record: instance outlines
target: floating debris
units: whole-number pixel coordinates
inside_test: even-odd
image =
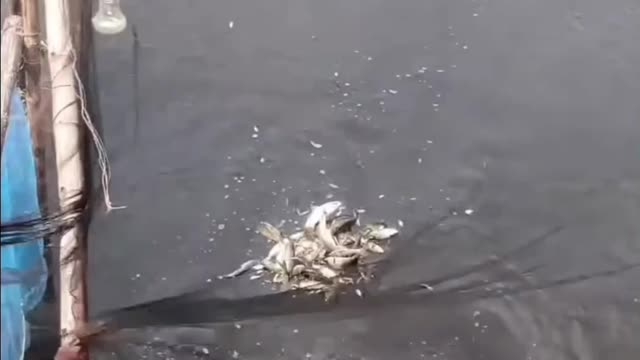
[[[234,27],[234,21],[230,21],[229,24],[229,29],[233,29]]]
[[[341,286],[353,284],[362,279],[369,279],[362,273],[370,273],[370,268],[366,271],[360,271],[365,264],[369,267],[387,251],[380,242],[388,239],[398,234],[398,230],[380,222],[360,226],[358,210],[347,212],[341,201],[332,201],[312,207],[308,212],[303,229],[286,235],[277,227],[266,222],[260,223],[257,232],[274,244],[264,258],[245,261],[235,270],[227,274],[219,276],[220,280],[233,278],[252,271],[250,279],[256,279],[268,273],[272,276],[271,283],[280,285],[281,291],[300,290],[310,293],[323,293],[326,301],[335,297]],[[356,294],[362,297],[361,290],[355,289]]]
[[[310,143],[314,148],[319,149],[320,149],[324,146],[322,144],[315,142],[311,140],[310,139]]]
[[[466,215],[472,215],[474,212],[474,210],[470,208],[468,209],[467,209],[464,211]]]

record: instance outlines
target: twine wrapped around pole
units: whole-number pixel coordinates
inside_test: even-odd
[[[45,8],[48,55],[51,79],[52,97],[53,129],[58,177],[58,192],[60,207],[63,209],[70,205],[74,198],[85,193],[86,188],[83,162],[85,158],[83,142],[85,125],[80,114],[80,101],[78,97],[79,79],[76,68],[76,52],[71,32],[68,1],[62,0],[48,0],[44,2]],[[86,324],[87,318],[86,289],[86,230],[83,224],[79,223],[72,228],[63,233],[60,240],[60,315],[61,347],[72,347],[81,345],[75,331]],[[86,359],[88,355],[85,350],[81,358]]]

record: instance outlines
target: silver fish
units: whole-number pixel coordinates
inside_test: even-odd
[[[330,229],[332,234],[336,235],[338,233],[346,231],[350,231],[353,226],[358,222],[358,213],[354,212],[353,214],[347,214],[338,216],[334,218],[331,222]]]
[[[332,250],[329,254],[329,256],[338,257],[360,256],[364,256],[367,255],[366,250],[361,248],[354,249],[343,247],[337,247],[336,249]]]
[[[320,281],[314,280],[303,280],[295,284],[295,288],[301,289],[312,290],[320,290],[326,288],[326,284]]]
[[[343,232],[345,233],[341,233],[336,236],[338,244],[342,246],[351,247],[356,247],[360,246],[361,238],[362,237],[358,234],[354,234],[351,232]]]
[[[380,254],[384,253],[384,249],[379,245],[376,244],[372,242],[368,242],[365,244],[365,248],[371,252]]]
[[[294,250],[293,243],[287,238],[283,238],[280,244],[282,244],[282,249],[276,258],[278,263],[279,263],[283,266],[286,273],[290,274],[293,268],[293,264]]]
[[[389,227],[379,229],[375,229],[369,232],[367,235],[368,238],[378,240],[385,240],[390,238],[398,234],[399,232],[397,229]]]
[[[305,222],[304,227],[305,232],[312,233],[320,221],[321,218],[324,214],[325,222],[327,218],[332,219],[340,210],[343,204],[339,201],[331,201],[318,206],[313,207]]]
[[[261,261],[261,263],[265,269],[266,269],[272,273],[278,273],[283,271],[279,264],[269,259],[266,258]]]
[[[321,216],[316,229],[316,234],[318,238],[327,249],[332,250],[336,249],[338,245],[336,240],[331,233],[327,226],[326,221],[326,217],[324,213]]]
[[[304,233],[303,231],[299,231],[289,236],[289,239],[295,242],[296,242],[304,238]]]
[[[330,280],[336,278],[339,274],[337,271],[327,266],[323,265],[314,264],[312,267],[313,271],[314,270],[320,275],[325,278]]]
[[[218,276],[219,279],[227,279],[236,277],[254,268],[259,268],[261,264],[262,265],[261,261],[256,259],[252,259],[245,262],[240,265],[240,267],[233,271],[227,274]]]
[[[260,226],[258,228],[258,232],[266,238],[272,241],[276,242],[280,242],[283,238],[282,234],[278,228],[274,226],[267,222],[261,222]]]
[[[291,275],[293,276],[297,276],[301,274],[305,271],[307,267],[305,265],[301,264],[296,264],[298,265],[294,265],[293,270],[292,268]]]
[[[274,261],[279,255],[282,251],[283,247],[283,245],[280,241],[279,243],[276,243],[270,250],[265,260]]]
[[[327,257],[323,260],[327,263],[327,265],[337,270],[341,270],[348,265],[354,263],[357,258],[356,256],[329,256],[331,257]]]

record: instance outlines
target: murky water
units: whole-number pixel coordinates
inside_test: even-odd
[[[161,328],[123,331],[123,341],[150,345],[133,346],[116,356],[234,359],[632,359],[640,350],[636,337],[640,330],[640,226],[639,106],[640,51],[629,45],[639,34],[632,0],[617,0],[612,7],[581,0],[570,6],[553,1],[406,1],[365,1],[281,2],[241,1],[215,5],[199,0],[188,7],[170,1],[128,5],[127,16],[137,28],[140,42],[134,53],[130,36],[99,38],[98,61],[105,137],[111,156],[114,181],[112,199],[129,208],[95,219],[92,237],[92,303],[96,313],[204,288],[208,290],[123,313],[110,313],[124,326],[155,325]],[[364,217],[405,224],[387,260],[378,266],[376,280],[363,288],[364,298],[348,292],[337,304],[324,304],[318,299],[271,295],[270,289],[247,279],[222,282],[212,279],[265,248],[253,230],[263,220],[293,228],[300,219],[295,210],[330,198],[367,210]],[[146,20],[149,13],[166,15],[166,21]],[[188,324],[212,323],[194,330]]]

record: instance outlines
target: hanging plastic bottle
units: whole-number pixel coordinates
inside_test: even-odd
[[[92,19],[93,26],[96,31],[103,34],[115,34],[119,33],[125,29],[127,25],[127,20],[120,7],[120,0],[99,0],[99,5],[98,10]]]

